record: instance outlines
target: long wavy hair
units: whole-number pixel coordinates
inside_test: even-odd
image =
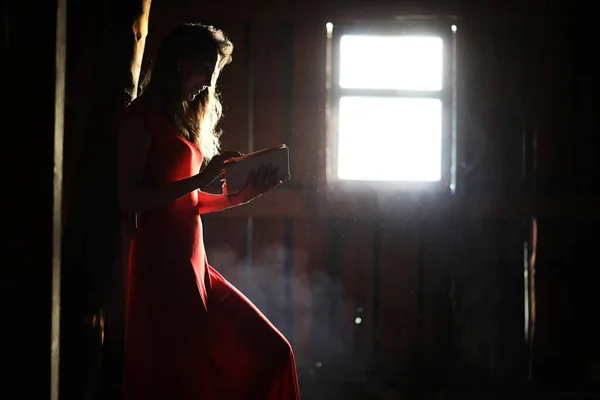
[[[219,74],[225,65],[231,62],[232,58],[233,46],[222,31],[210,26],[197,23],[183,23],[172,30],[168,33],[158,50],[155,61],[145,76],[140,86],[141,92],[151,94],[160,102],[160,106],[164,114],[179,130],[182,135],[192,143],[196,145],[203,155],[204,162],[207,162],[220,151],[220,140],[221,132],[217,125],[222,116],[222,106],[216,89],[216,85]],[[214,76],[210,86],[195,97],[193,101],[182,100],[179,92],[180,82],[178,67],[178,61],[193,58],[211,51],[218,52],[220,59],[217,72]]]

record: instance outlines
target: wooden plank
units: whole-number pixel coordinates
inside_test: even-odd
[[[293,227],[293,240],[292,255],[293,259],[292,282],[292,298],[293,316],[292,343],[299,369],[314,368],[319,361],[319,357],[329,344],[329,339],[327,335],[329,318],[326,316],[323,297],[329,292],[329,280],[327,270],[328,242],[326,221],[315,219],[295,219]]]
[[[524,303],[523,226],[519,219],[485,219],[426,223],[423,238],[423,307],[424,327],[423,358],[425,371],[433,374],[451,367],[451,373],[445,373],[445,383],[456,384],[489,384],[499,381],[517,382],[524,379]]]
[[[550,389],[556,389],[570,387],[593,387],[598,378],[598,361],[600,357],[600,345],[597,339],[600,332],[594,315],[597,315],[597,284],[600,274],[597,264],[597,244],[600,237],[596,221],[583,219],[542,219],[538,221],[538,247],[536,257],[536,287],[535,291],[536,313],[536,320],[533,359],[533,376],[535,381]]]
[[[419,253],[419,316],[418,365],[417,370],[419,374],[418,382],[423,385],[442,385],[450,383],[453,376],[453,362],[454,340],[452,304],[450,296],[451,280],[450,270],[452,263],[447,261],[450,259],[447,242],[453,238],[447,235],[443,224],[438,221],[430,220],[418,222],[417,229],[419,237],[418,249]]]
[[[324,23],[298,23],[294,25],[293,38],[293,55],[292,72],[293,80],[291,122],[292,135],[290,140],[292,181],[293,187],[325,187],[326,133],[325,108],[326,90],[325,84],[326,58],[326,32]]]
[[[354,382],[366,382],[366,373],[372,361],[374,337],[373,339],[375,316],[373,291],[374,283],[374,256],[373,239],[375,225],[373,221],[356,218],[338,221],[336,231],[338,238],[338,267],[342,298],[338,312],[339,316],[338,325],[339,332],[335,344],[342,346],[338,349],[343,368],[344,380]]]
[[[380,258],[379,303],[379,320],[378,331],[381,341],[381,347],[378,356],[386,370],[393,371],[395,376],[409,378],[414,374],[418,355],[417,349],[418,321],[418,309],[419,285],[418,281],[419,255],[418,249],[419,239],[414,224],[402,224],[392,221],[382,221],[381,226]]]
[[[254,149],[256,150],[280,144],[285,142],[288,128],[286,119],[289,109],[288,89],[286,81],[287,75],[286,68],[289,61],[285,49],[290,45],[284,24],[273,24],[257,23],[252,25],[252,68],[254,80]]]
[[[489,252],[487,257],[497,263],[499,280],[495,283],[499,289],[500,304],[497,310],[498,332],[497,330],[497,356],[494,361],[493,380],[498,381],[506,381],[521,384],[527,384],[527,349],[525,345],[525,272],[525,240],[529,238],[525,220],[513,217],[500,220],[490,220],[491,232],[491,242],[495,244],[495,253]]]
[[[537,138],[535,160],[537,190],[541,193],[560,193],[572,188],[579,180],[574,170],[582,154],[577,147],[576,139],[580,135],[579,126],[583,116],[575,115],[578,102],[565,100],[573,97],[574,82],[572,79],[577,76],[575,69],[574,50],[568,36],[569,31],[557,24],[548,24],[542,29],[530,29],[529,61],[529,69],[531,97],[532,131]]]
[[[451,379],[471,382],[489,377],[489,356],[495,351],[492,332],[497,325],[489,309],[491,304],[497,304],[497,289],[494,284],[497,270],[489,265],[489,261],[496,253],[489,257],[490,247],[494,245],[488,235],[488,220],[463,220],[437,224],[438,234],[430,235],[424,254],[428,260],[423,269],[429,268],[429,272],[423,275],[425,279],[436,281],[436,274],[442,275],[444,282],[439,282],[442,296],[446,294],[447,301],[437,293],[438,301],[450,309],[450,318],[445,319],[446,333],[451,339],[445,343],[452,343],[454,354],[443,354],[449,364],[453,366]],[[425,317],[429,319],[439,317],[441,308],[435,309],[430,303]],[[424,295],[437,296],[429,290]],[[430,364],[435,361],[430,353],[429,358]],[[432,331],[429,335],[435,338],[436,333]],[[432,285],[425,285],[428,290]]]
[[[467,64],[463,59],[460,70],[461,75],[466,83],[463,85],[458,109],[462,116],[463,127],[459,132],[459,140],[464,144],[463,192],[473,194],[518,193],[525,182],[521,173],[523,169],[522,150],[524,129],[521,40],[519,28],[506,33],[501,26],[487,24],[481,21],[468,22],[461,24],[460,30],[461,52],[471,54],[479,54],[476,59],[469,59]],[[510,58],[510,63],[501,62]]]
[[[289,250],[285,242],[285,221],[281,219],[253,219],[252,254],[249,268],[245,273],[244,293],[269,319],[285,336],[290,334],[290,310],[286,300],[290,294],[286,273],[284,266]]]
[[[52,250],[52,300],[51,323],[51,346],[50,350],[51,358],[50,391],[50,400],[59,400],[60,368],[61,298],[62,266],[61,253],[62,255],[63,218],[61,213],[63,208],[63,154],[65,119],[66,87],[66,56],[67,38],[66,34],[67,16],[67,0],[58,0],[57,5],[56,34],[56,58],[55,97],[54,104],[55,108],[54,123],[53,197]]]

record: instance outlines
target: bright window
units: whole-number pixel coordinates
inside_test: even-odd
[[[438,91],[442,89],[443,66],[443,40],[438,37],[416,36],[375,36],[343,35],[340,41],[340,86],[344,88],[376,89],[423,90]]]
[[[371,97],[345,96],[340,98],[339,113],[338,163],[338,178],[344,180],[426,181],[438,181],[441,177],[441,151],[442,109],[441,100],[435,99],[387,97]]]
[[[336,135],[334,164],[335,178],[346,181],[437,182],[448,176],[443,170],[449,169],[448,141],[444,137],[449,131],[450,124],[445,116],[449,106],[446,70],[447,64],[444,39],[439,35],[407,34],[391,34],[381,35],[345,32],[333,43],[337,48],[333,49],[332,72],[333,105]]]

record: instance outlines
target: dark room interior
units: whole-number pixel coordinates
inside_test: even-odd
[[[164,36],[181,22],[201,22],[222,29],[234,46],[231,64],[225,67],[216,86],[223,102],[222,149],[247,153],[281,144],[289,146],[291,179],[246,206],[202,216],[208,262],[242,291],[288,339],[294,351],[301,398],[310,400],[479,399],[600,399],[600,326],[598,322],[598,219],[600,215],[600,169],[594,155],[599,143],[594,101],[600,90],[592,3],[539,0],[421,0],[233,0],[218,2],[183,0],[50,0],[38,3],[2,1],[2,78],[5,168],[3,209],[6,220],[3,265],[4,364],[7,399],[96,400],[121,399],[127,276],[116,199],[117,126],[121,113],[136,96]],[[392,38],[425,38],[432,40],[396,42]]]

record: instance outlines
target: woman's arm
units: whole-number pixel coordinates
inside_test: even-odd
[[[277,178],[277,168],[271,165],[261,166],[256,173],[250,173],[248,179],[248,185],[237,193],[230,194],[227,190],[226,180],[223,180],[222,189],[223,194],[214,194],[198,191],[198,204],[197,209],[199,214],[203,214],[221,211],[234,207],[246,204],[282,183]]]
[[[198,190],[198,203],[197,210],[199,214],[204,214],[221,211],[234,207],[238,205],[234,200],[233,196],[230,196],[226,194],[214,194],[208,193]]]
[[[199,188],[208,185],[214,178],[201,173],[185,179],[163,185],[151,186],[143,184],[143,172],[147,154],[151,141],[151,137],[145,129],[140,116],[136,116],[125,121],[120,130],[118,138],[118,195],[119,205],[122,210],[129,213],[138,213],[162,206],[174,201]]]

